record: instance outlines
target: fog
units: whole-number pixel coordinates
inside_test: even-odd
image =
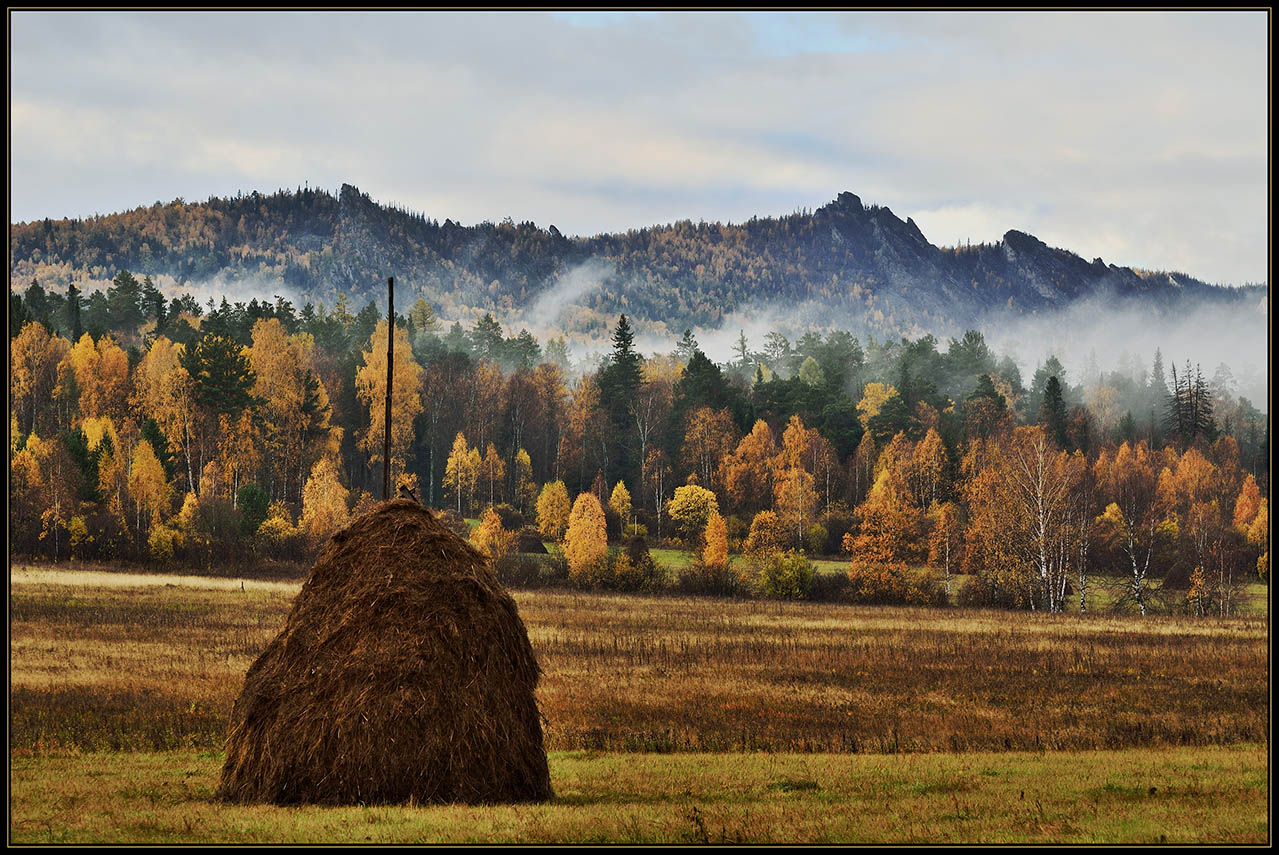
[[[1222,365],[1228,367],[1230,392],[1268,413],[1269,322],[1266,296],[1254,293],[1246,299],[1180,302],[1173,308],[1155,308],[1102,296],[1088,298],[1054,312],[1026,315],[997,311],[975,323],[997,357],[1009,356],[1017,362],[1025,383],[1048,356],[1055,356],[1065,365],[1069,382],[1077,386],[1092,372],[1120,371],[1135,377],[1149,371],[1157,348],[1171,377],[1171,366],[1198,365],[1210,380]],[[577,371],[592,371],[609,350],[616,318],[586,308],[589,298],[607,284],[609,293],[623,301],[643,285],[619,277],[613,263],[592,259],[562,271],[528,306],[498,315],[509,335],[526,327],[542,341],[564,334]],[[736,362],[739,336],[744,334],[751,352],[762,350],[768,333],[780,332],[793,343],[806,332],[849,331],[865,345],[873,325],[867,317],[812,301],[795,304],[755,301],[729,312],[719,324],[696,326],[691,330],[703,352],[718,363]],[[191,294],[205,307],[209,301],[273,301],[278,294],[300,309],[309,299],[274,278],[213,279],[180,285],[169,276],[152,277],[168,297]],[[636,350],[646,355],[672,353],[684,327],[632,317]],[[956,330],[934,331],[943,352]],[[462,317],[457,319],[469,331],[475,317]],[[915,330],[906,333],[912,340],[927,331]]]
[[[1205,378],[1212,378],[1221,363],[1230,368],[1236,387],[1232,394],[1248,397],[1257,408],[1268,412],[1268,363],[1269,327],[1266,298],[1225,302],[1183,301],[1172,310],[1147,308],[1102,297],[1084,299],[1056,312],[1035,316],[993,315],[980,325],[988,343],[997,353],[1011,355],[1027,378],[1050,355],[1055,355],[1066,367],[1072,384],[1079,383],[1091,361],[1105,373],[1137,362],[1149,371],[1157,348],[1161,351],[1166,371],[1174,364],[1180,369],[1187,361],[1202,368]]]

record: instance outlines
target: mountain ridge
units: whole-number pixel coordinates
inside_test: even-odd
[[[212,281],[255,289],[265,298],[273,288],[330,305],[341,293],[358,303],[379,297],[386,275],[395,275],[400,288],[434,302],[446,318],[484,311],[516,316],[585,268],[593,278],[556,320],[578,330],[598,326],[623,310],[639,320],[682,327],[718,325],[729,314],[760,304],[806,305],[877,334],[952,333],[996,311],[1033,315],[1093,297],[1144,301],[1152,310],[1171,311],[1192,299],[1227,302],[1266,295],[1267,285],[1232,287],[1209,284],[1181,272],[1146,271],[1087,259],[1012,228],[996,243],[944,248],[931,244],[912,218],[901,219],[886,206],[868,205],[848,190],[814,211],[731,223],[679,221],[620,232],[566,238],[556,227],[508,220],[466,226],[377,202],[349,183],[336,193],[308,188],[187,203],[184,199],[86,219],[43,220],[10,225],[10,289],[25,287],[34,278],[46,287],[109,280],[118,269],[170,279],[179,286]]]

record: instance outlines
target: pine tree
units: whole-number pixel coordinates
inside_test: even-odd
[[[1043,404],[1039,416],[1039,421],[1047,426],[1059,448],[1068,448],[1067,431],[1067,412],[1059,379],[1054,375],[1049,378],[1044,388]]]
[[[71,341],[77,341],[83,336],[83,329],[81,319],[82,300],[80,291],[72,282],[68,287],[64,310],[66,314],[66,327],[69,332]]]

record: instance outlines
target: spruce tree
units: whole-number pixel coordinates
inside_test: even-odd
[[[1060,382],[1054,374],[1049,378],[1044,388],[1044,398],[1039,417],[1040,422],[1047,426],[1059,447],[1063,449],[1068,448],[1067,425],[1067,409],[1065,405]]]

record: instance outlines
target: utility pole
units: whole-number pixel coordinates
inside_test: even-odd
[[[387,355],[387,373],[385,403],[384,466],[384,501],[389,500],[391,483],[391,463],[390,459],[391,445],[391,428],[393,369],[394,365],[393,356],[395,323],[394,302],[394,277],[388,277],[388,332]]]

